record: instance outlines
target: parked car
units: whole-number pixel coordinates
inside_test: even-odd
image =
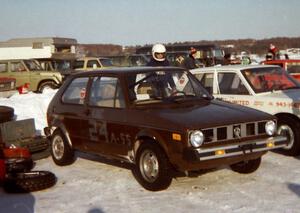
[[[62,81],[62,75],[57,71],[46,71],[42,69],[37,61],[33,60],[0,60],[0,78],[6,77],[11,78],[16,78],[16,88],[20,87],[26,84],[28,85],[28,90],[32,91],[41,92],[46,88],[53,88],[53,89],[57,88],[61,85]]]
[[[1,97],[3,98],[7,98],[13,95],[14,94],[18,93],[18,91],[16,89],[16,82],[15,78],[0,77],[0,99]]]
[[[74,150],[97,154],[133,164],[133,173],[139,183],[146,189],[154,191],[165,189],[171,184],[174,170],[184,172],[216,167],[229,164],[234,171],[242,173],[252,173],[260,166],[261,156],[269,150],[286,146],[286,137],[276,135],[276,118],[266,113],[216,100],[203,88],[197,79],[186,70],[174,67],[135,67],[137,68],[110,69],[80,73],[70,76],[56,94],[49,105],[47,113],[48,127],[44,128],[46,136],[51,137],[51,154],[54,162],[58,165],[68,165],[74,161]],[[182,78],[187,80],[184,88],[181,83]]]
[[[111,59],[102,57],[84,57],[76,60],[75,61],[73,67],[74,70],[81,71],[90,71],[106,67],[110,67],[113,66]]]
[[[300,84],[278,66],[266,65],[257,65],[241,66],[237,65],[235,66],[225,66],[190,70],[200,81],[209,92],[211,94],[215,97],[233,103],[242,105],[273,114],[278,118],[278,133],[287,136],[289,140],[289,145],[283,148],[282,152],[286,154],[295,156],[300,154]]]
[[[300,82],[300,59],[280,59],[276,60],[271,60],[263,61],[262,64],[277,65],[283,68],[288,73],[298,81]]]

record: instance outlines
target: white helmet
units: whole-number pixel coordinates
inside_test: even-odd
[[[165,53],[166,55],[166,49],[164,45],[162,44],[155,44],[152,48],[152,55],[155,60],[160,61],[164,61],[166,56]],[[162,56],[158,57],[158,54],[162,54]]]

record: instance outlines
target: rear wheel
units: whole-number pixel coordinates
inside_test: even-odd
[[[56,178],[54,174],[50,172],[46,171],[31,171],[33,172],[28,172],[11,174],[6,178],[4,182],[3,187],[6,192],[13,193],[23,193],[41,190],[48,188],[56,184]]]
[[[74,152],[68,142],[65,136],[60,129],[56,129],[53,134],[52,136],[51,143],[51,153],[53,161],[58,165],[62,166],[64,165],[68,165],[74,162]]]
[[[258,158],[253,160],[250,160],[239,162],[235,164],[230,165],[231,169],[236,172],[244,174],[247,174],[255,172],[259,167],[261,163],[261,157]]]
[[[57,84],[56,86],[55,82],[51,81],[48,81],[41,83],[38,89],[38,92],[43,93],[45,89],[55,89],[57,88]]]
[[[288,145],[280,150],[280,152],[286,155],[292,156],[296,156],[300,154],[300,133],[299,131],[300,127],[300,122],[290,117],[284,116],[286,117],[280,117],[278,120],[278,128],[277,133],[280,135],[286,136],[288,140]]]
[[[172,181],[171,171],[171,167],[168,159],[166,155],[159,145],[155,144],[155,142],[146,142],[140,146],[137,152],[136,159],[136,164],[133,169],[133,173],[138,182],[146,189],[152,191],[156,191],[163,190],[169,187]]]

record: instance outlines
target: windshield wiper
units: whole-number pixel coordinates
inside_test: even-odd
[[[201,97],[193,95],[187,94],[186,95],[174,96],[169,97],[168,100],[177,103],[184,101],[199,101],[204,99],[208,100],[212,100],[208,97]]]

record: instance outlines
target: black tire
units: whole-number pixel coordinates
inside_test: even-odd
[[[52,173],[48,171],[31,171],[33,172],[17,173],[8,176],[5,180],[3,186],[3,187],[6,192],[13,193],[24,193],[42,190],[53,186],[56,182],[56,176]]]
[[[52,81],[45,81],[47,82],[42,82],[39,86],[38,91],[39,93],[43,93],[44,89],[47,88],[56,89],[57,87],[56,83]]]
[[[163,190],[169,187],[172,181],[171,168],[169,161],[165,153],[160,146],[155,143],[157,142],[144,142],[139,148],[136,155],[136,163],[132,170],[133,174],[136,179],[140,184],[142,186],[146,189],[152,191],[156,191]],[[145,164],[147,161],[147,165]],[[145,171],[148,169],[149,171]]]
[[[235,164],[230,165],[231,169],[236,172],[243,174],[249,174],[255,172],[259,167],[261,163],[261,157],[259,157],[259,158],[251,160],[250,160],[239,162]]]
[[[13,120],[14,116],[14,109],[12,107],[4,106],[0,106],[0,123],[2,123]]]
[[[6,168],[6,172],[9,173],[13,173],[28,172],[32,170],[35,164],[31,158],[8,158],[10,159],[6,159],[6,164],[5,162]]]
[[[289,145],[285,148],[280,149],[279,152],[286,155],[291,156],[296,156],[300,154],[300,122],[290,117],[284,116],[286,117],[279,117],[277,127],[278,125],[278,134],[283,135],[288,137],[288,140],[290,140]]]
[[[52,158],[54,162],[58,165],[63,166],[72,164],[74,161],[74,152],[72,148],[70,146],[65,136],[60,129],[56,129],[53,134],[51,138],[51,148],[50,146],[51,154]]]

